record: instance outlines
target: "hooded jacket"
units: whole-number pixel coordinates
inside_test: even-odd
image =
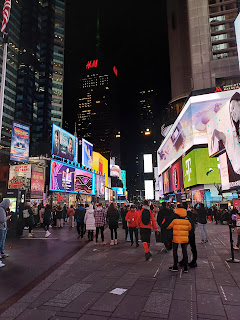
[[[190,242],[189,241],[189,231],[192,229],[191,224],[188,219],[187,216],[187,211],[183,208],[176,208],[175,212],[175,216],[174,216],[172,221],[168,227],[166,228],[169,229],[173,229],[173,238],[172,242],[181,244]]]
[[[87,208],[85,216],[85,220],[84,221],[86,225],[86,229],[87,231],[90,230],[96,230],[95,223],[94,210],[92,205],[91,205]]]
[[[10,205],[10,200],[8,199],[4,199],[0,204],[0,230],[6,230],[7,228],[7,222],[6,209],[8,209]]]

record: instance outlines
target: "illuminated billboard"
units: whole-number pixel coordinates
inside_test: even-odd
[[[169,193],[170,191],[170,183],[169,170],[168,170],[164,172],[163,175],[163,186],[164,194]]]
[[[62,162],[51,160],[50,179],[50,185],[49,190],[52,191],[64,192],[77,193],[93,195],[95,194],[95,174],[72,166],[61,163]]]
[[[240,90],[231,90],[196,96],[191,97],[186,104],[172,127],[159,148],[157,153],[158,169],[158,175],[162,173],[194,145],[205,145],[209,142],[208,131],[213,132],[214,126],[210,125],[211,121],[215,121],[220,116],[222,111],[230,114],[229,107],[224,107],[229,104],[230,99],[232,99],[234,94]],[[230,120],[226,118],[229,133],[237,131],[234,128],[234,124],[230,125]],[[237,139],[234,135],[234,144],[236,143]],[[217,127],[222,125],[216,123]],[[238,96],[234,98],[238,100]],[[231,103],[236,106],[236,103]],[[230,141],[228,141],[229,145]],[[239,144],[238,147],[240,149]]]
[[[144,173],[152,173],[153,171],[153,167],[152,154],[145,154],[143,155],[144,165]]]
[[[230,161],[228,156],[227,153],[225,153],[219,156],[220,166],[221,178],[222,190],[225,190],[236,189],[240,187],[240,174],[237,174],[233,169],[233,167],[231,161]]]
[[[30,127],[26,125],[18,123],[14,121],[12,125],[11,143],[10,154],[10,160],[15,161],[24,162],[28,162],[29,156],[29,152],[30,132]]]
[[[121,170],[119,166],[117,165],[111,165],[110,168],[110,175],[111,177],[115,177],[120,178],[121,174]]]
[[[82,139],[82,165],[91,169],[92,169],[93,157],[93,144],[84,139]]]
[[[240,68],[240,14],[238,14],[238,15],[234,22],[235,32],[237,47],[238,54],[239,70]]]
[[[105,186],[108,187],[108,160],[99,153],[93,151],[93,164],[92,169],[104,176],[105,174]]]
[[[159,196],[162,196],[164,194],[163,181],[163,175],[160,175],[158,179],[159,189]]]
[[[105,192],[105,177],[98,174],[95,174],[95,195],[99,197],[104,196]]]
[[[182,163],[182,159],[181,159],[176,163],[169,169],[170,181],[170,192],[177,190],[181,190],[183,187],[183,176]]]
[[[31,199],[38,199],[43,200],[44,196],[44,192],[45,176],[45,171],[44,167],[41,167],[34,164],[32,164],[31,179]]]
[[[118,187],[112,187],[112,188],[115,192],[117,196],[124,196],[125,194],[124,188]]]
[[[28,192],[30,191],[31,179],[31,164],[27,164],[25,165],[11,165],[10,168],[9,173],[9,177],[8,188],[11,189],[18,189],[25,190]]]
[[[78,138],[61,128],[53,124],[52,127],[52,155],[54,155],[60,158],[63,158],[74,162],[78,162]]]
[[[123,185],[123,187],[126,191],[126,170],[121,170],[121,178]]]
[[[208,148],[202,148],[200,149],[195,149],[188,153],[182,160],[183,176],[184,186],[185,188],[199,184],[206,184],[221,183],[220,174],[220,167],[218,158],[210,158],[208,154]]]
[[[154,195],[153,180],[146,180],[144,181],[145,191],[145,199],[148,200],[152,200],[154,199]]]

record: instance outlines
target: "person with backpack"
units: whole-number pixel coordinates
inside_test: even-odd
[[[187,217],[187,212],[179,202],[176,209],[175,210],[175,214],[172,221],[167,228],[168,229],[173,229],[173,241],[172,239],[173,255],[174,263],[172,267],[168,267],[170,271],[178,271],[178,257],[177,253],[178,249],[178,245],[181,244],[183,259],[184,272],[188,272],[188,264],[187,245],[189,241],[189,232],[192,228],[190,223]]]
[[[131,242],[131,246],[133,246],[133,234],[135,235],[136,247],[138,247],[139,246],[138,241],[138,227],[137,229],[138,223],[138,213],[134,205],[131,205],[130,210],[127,214],[125,218],[128,224],[128,228],[129,230]]]
[[[81,203],[80,203],[75,211],[75,213],[74,217],[76,222],[77,222],[77,226],[78,238],[82,237],[81,238],[82,240],[84,233],[84,229],[85,225],[84,222],[86,210]]]
[[[154,216],[148,205],[148,201],[144,199],[142,210],[139,211],[138,220],[138,224],[140,228],[140,234],[143,245],[145,252],[145,256],[146,260],[150,259],[152,255],[150,251],[150,245],[151,235],[152,229],[156,231],[157,231],[157,226],[155,221]]]
[[[107,220],[111,234],[111,240],[110,245],[117,245],[117,234],[118,224],[119,216],[117,208],[115,204],[113,203],[111,203],[107,211]],[[115,238],[114,240],[114,236],[115,234]]]
[[[71,205],[69,209],[67,211],[68,219],[69,227],[75,228],[74,227],[74,219],[75,211],[73,205]]]

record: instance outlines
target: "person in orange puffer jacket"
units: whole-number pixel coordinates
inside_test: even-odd
[[[136,247],[138,247],[139,246],[138,241],[138,227],[137,229],[138,223],[138,213],[134,205],[131,205],[130,210],[127,214],[125,218],[125,219],[127,222],[130,235],[131,243],[131,247],[133,244],[133,232],[135,235]]]
[[[174,264],[172,267],[168,267],[170,271],[178,271],[178,257],[177,253],[178,249],[178,245],[181,244],[183,257],[184,272],[188,272],[188,264],[187,245],[189,241],[189,231],[192,229],[191,224],[187,217],[187,212],[179,202],[176,209],[175,210],[175,214],[172,221],[167,228],[168,229],[173,229],[173,241],[172,239],[173,245],[172,244],[173,250],[173,254]]]

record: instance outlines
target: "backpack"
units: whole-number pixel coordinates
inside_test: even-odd
[[[151,221],[150,216],[150,211],[148,209],[144,209],[142,212],[142,222],[144,225],[148,225],[150,222]]]
[[[24,209],[23,212],[23,217],[24,219],[29,218],[30,215],[28,209]]]

